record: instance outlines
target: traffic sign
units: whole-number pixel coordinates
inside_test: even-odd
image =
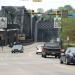
[[[61,24],[60,26],[61,22],[61,17],[56,16],[54,19],[54,28],[61,28]]]
[[[7,28],[7,18],[5,17],[0,17],[0,29],[5,28]]]

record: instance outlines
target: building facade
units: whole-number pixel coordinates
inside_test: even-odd
[[[0,15],[1,13],[0,17],[7,17],[7,28],[4,29],[4,31],[0,31],[0,32],[2,36],[2,32],[4,34],[5,32],[6,36],[5,38],[7,41],[7,43],[14,43],[12,42],[17,41],[17,38],[18,34],[25,34],[27,38],[28,37],[31,37],[31,16],[23,5],[22,7],[19,6],[2,6],[1,11]],[[7,37],[7,38],[6,39],[6,37]],[[11,40],[11,38],[12,38],[12,39]],[[1,38],[1,40],[2,40],[2,39]]]

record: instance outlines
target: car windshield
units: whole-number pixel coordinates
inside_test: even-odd
[[[59,46],[59,43],[53,42],[54,43],[50,42],[45,43],[45,46],[53,46],[51,47]]]
[[[21,49],[22,47],[22,45],[15,45],[14,44],[13,49]]]
[[[72,48],[71,51],[73,53],[75,53],[75,48]]]
[[[68,53],[75,53],[75,48],[70,48],[65,52]]]

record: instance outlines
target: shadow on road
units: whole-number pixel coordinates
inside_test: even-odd
[[[69,64],[69,66],[75,66],[75,64]]]

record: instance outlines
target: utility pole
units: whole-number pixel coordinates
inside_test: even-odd
[[[38,26],[37,26],[39,21],[41,21],[42,16],[46,15],[46,13],[35,13],[37,14],[41,14],[40,18],[36,21],[35,26],[35,34],[34,35],[35,39],[34,37],[35,42],[37,42],[37,38],[38,32]],[[48,13],[48,15],[49,15],[49,14]]]
[[[42,32],[42,43],[43,41],[43,30]]]
[[[61,17],[58,16],[58,11],[56,11],[56,17],[54,19],[54,28],[57,28],[58,29],[58,33],[57,40],[59,38],[60,40],[60,34],[61,24],[60,26],[61,22]]]
[[[35,42],[37,42],[37,38],[38,30],[37,31],[38,27],[37,26],[39,21],[41,20],[42,16],[36,21],[35,26],[35,36],[34,34],[35,38]]]
[[[32,29],[33,17],[33,13],[35,12],[31,11],[31,40],[32,38]]]
[[[21,35],[23,32],[23,28],[24,16],[24,9],[22,7],[22,11],[21,20]]]

